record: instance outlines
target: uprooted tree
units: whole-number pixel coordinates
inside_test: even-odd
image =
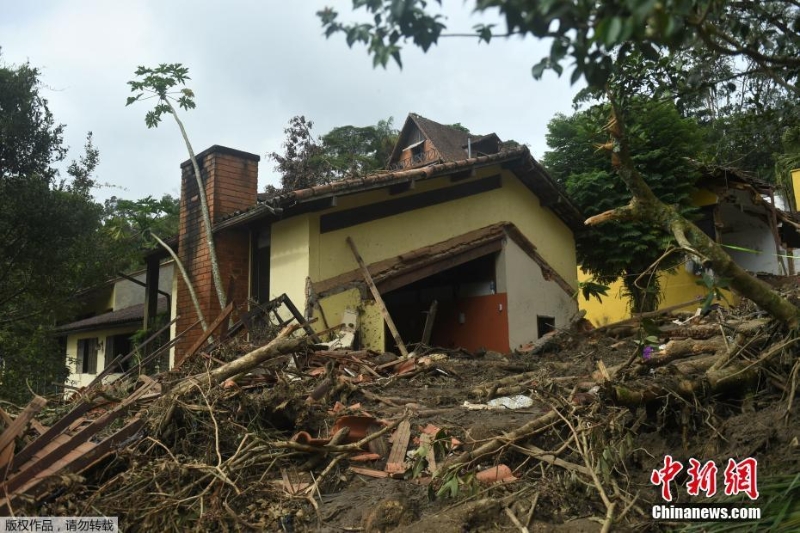
[[[573,60],[571,82],[586,79],[589,90],[604,94],[609,101],[608,142],[603,146],[610,154],[613,168],[633,195],[629,203],[589,218],[585,224],[592,226],[612,220],[642,220],[670,231],[681,248],[704,259],[717,275],[730,279],[730,288],[754,302],[776,318],[795,328],[800,323],[800,310],[736,264],[715,242],[672,207],[658,199],[635,164],[626,130],[625,105],[632,94],[631,85],[640,86],[635,70],[626,69],[628,58],[635,55],[655,61],[668,52],[705,53],[718,57],[739,59],[745,66],[737,76],[756,75],[768,79],[791,93],[800,95],[798,80],[800,73],[800,6],[792,0],[777,0],[773,2],[728,2],[720,0],[665,0],[661,1],[615,0],[538,1],[534,0],[477,0],[474,9],[479,12],[497,11],[506,21],[506,34],[552,39],[550,54],[532,67],[532,75],[538,80],[548,68],[561,75],[566,61]],[[318,13],[327,36],[344,33],[349,44],[361,43],[367,45],[376,65],[386,66],[392,59],[400,66],[402,45],[409,40],[425,51],[447,35],[443,16],[432,12],[425,0],[413,0],[402,3],[385,0],[377,2],[353,2],[354,11],[363,8],[369,17],[368,21],[341,23],[337,12],[329,7]],[[469,35],[487,43],[496,37],[493,24],[478,24]]]

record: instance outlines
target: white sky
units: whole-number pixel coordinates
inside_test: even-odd
[[[372,69],[372,60],[361,45],[349,50],[342,34],[325,39],[316,11],[330,4],[338,9],[342,20],[354,20],[350,0],[176,1],[40,0],[36,1],[0,0],[0,45],[4,64],[29,63],[42,71],[43,92],[57,121],[66,125],[66,142],[71,148],[70,159],[80,156],[86,133],[91,130],[100,153],[99,181],[112,185],[95,193],[100,200],[115,195],[131,199],[180,193],[179,163],[188,157],[175,123],[168,116],[158,129],[147,130],[143,119],[149,103],[124,106],[136,66],[178,62],[190,67],[190,87],[196,94],[197,109],[182,115],[196,152],[216,143],[262,155],[259,190],[278,179],[267,153],[281,150],[283,130],[292,116],[301,114],[314,121],[317,136],[341,125],[366,126],[391,116],[399,129],[409,111],[443,123],[461,123],[478,134],[495,132],[502,138],[527,143],[537,158],[546,150],[546,124],[556,112],[571,113],[571,100],[578,89],[568,83],[569,68],[562,79],[549,71],[541,81],[532,80],[529,68],[548,52],[549,43],[514,38],[495,40],[488,46],[471,39],[448,38],[424,55],[411,45],[403,53],[404,68]],[[466,32],[479,21],[460,0],[443,0],[449,32]]]

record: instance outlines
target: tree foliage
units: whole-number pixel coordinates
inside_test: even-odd
[[[179,227],[179,199],[166,194],[159,199],[149,196],[136,200],[128,200],[114,196],[104,202],[103,228],[116,252],[116,257],[123,271],[143,267],[143,253],[158,246],[150,237],[150,232],[166,237],[177,235]]]
[[[284,131],[286,138],[283,144],[284,153],[273,152],[267,155],[275,162],[275,169],[280,175],[281,185],[279,189],[268,186],[266,192],[290,191],[328,183],[340,179],[367,174],[383,168],[388,160],[399,132],[393,126],[393,119],[382,120],[373,126],[360,127],[349,125],[334,128],[320,137],[315,137],[312,131],[314,123],[303,116],[294,116]]]
[[[547,143],[552,149],[543,156],[543,164],[553,176],[566,187],[568,193],[585,215],[593,216],[626,204],[631,200],[631,193],[617,174],[608,155],[597,147],[607,142],[608,133],[605,128],[609,112],[608,106],[598,105],[570,116],[558,115],[548,123]],[[631,113],[632,120],[628,124],[635,163],[654,193],[666,203],[687,207],[689,196],[698,177],[696,166],[690,161],[697,158],[703,145],[701,129],[694,120],[681,117],[674,105],[637,98]],[[621,276],[632,299],[634,310],[641,312],[655,308],[658,283],[635,283],[637,277],[651,266],[674,241],[671,234],[663,229],[641,221],[616,221],[608,222],[601,227],[590,227],[576,237],[578,260],[584,270],[604,283],[609,283]],[[675,265],[674,258],[658,264],[661,270]]]
[[[195,182],[200,200],[202,221],[212,274],[213,283],[220,310],[226,306],[226,290],[222,282],[210,215],[204,184],[194,150],[183,123],[179,117],[174,103],[186,111],[196,107],[193,91],[185,86],[188,77],[188,68],[178,63],[168,64],[164,63],[154,68],[139,66],[135,72],[136,79],[127,82],[134,95],[128,97],[126,105],[130,105],[140,100],[157,99],[154,108],[146,113],[145,122],[148,128],[157,127],[160,123],[164,114],[171,114],[182,135],[194,172]],[[200,308],[196,305],[197,312],[202,320]],[[183,280],[189,285],[192,280]],[[176,91],[179,86],[184,87]]]
[[[64,126],[56,123],[42,94],[38,70],[26,64],[19,66],[0,65],[0,396],[13,401],[24,399],[29,393],[24,379],[35,376],[39,378],[39,385],[52,387],[51,382],[61,382],[65,376],[64,353],[50,336],[50,329],[57,317],[68,310],[71,297],[77,290],[104,278],[110,266],[100,230],[101,206],[94,201],[90,191],[94,184],[92,176],[99,162],[99,154],[88,135],[84,156],[68,165],[68,179],[59,179],[55,164],[65,160],[67,151],[62,138]]]

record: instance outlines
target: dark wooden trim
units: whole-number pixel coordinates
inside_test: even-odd
[[[284,218],[297,215],[329,209],[337,206],[338,202],[338,196],[331,196],[299,203],[293,206],[284,208],[284,212],[281,218]]]
[[[410,191],[415,189],[416,180],[410,179],[407,181],[390,185],[388,190],[390,195],[395,195]]]
[[[502,239],[497,240],[465,251],[465,252],[443,258],[419,267],[410,268],[408,271],[381,281],[376,284],[380,293],[385,293],[400,288],[448,269],[496,252],[499,252],[502,248]]]
[[[476,171],[474,167],[452,174],[450,177],[450,182],[456,182],[465,180],[476,176]]]
[[[498,189],[502,186],[500,174],[440,189],[420,193],[409,196],[366,205],[328,214],[323,214],[320,218],[320,233],[330,232],[409,211],[432,206]]]
[[[145,287],[145,297],[142,329],[148,331],[158,312],[159,281],[160,275],[160,265],[158,260],[147,260],[146,268]],[[171,304],[169,296],[168,298],[168,308],[167,313],[171,313]]]

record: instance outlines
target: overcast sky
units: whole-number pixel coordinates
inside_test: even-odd
[[[488,46],[471,39],[449,38],[425,54],[410,47],[404,51],[404,68],[375,69],[363,47],[348,48],[341,34],[326,40],[315,12],[329,4],[339,8],[343,20],[354,20],[350,0],[191,1],[38,1],[0,0],[0,44],[4,64],[29,63],[42,71],[43,92],[57,121],[65,124],[71,159],[80,156],[86,133],[92,130],[101,158],[98,179],[112,186],[96,192],[99,200],[115,195],[131,199],[179,193],[179,163],[188,157],[175,123],[168,118],[158,129],[148,130],[143,122],[148,103],[124,106],[135,67],[179,62],[189,67],[198,108],[182,115],[196,152],[216,143],[261,155],[260,188],[278,178],[265,154],[281,150],[283,130],[292,116],[301,114],[314,121],[317,135],[343,125],[366,126],[392,116],[398,129],[410,111],[443,123],[460,122],[476,133],[496,132],[500,137],[527,143],[537,158],[546,150],[546,124],[556,112],[571,113],[571,100],[578,88],[569,86],[568,74],[559,79],[550,71],[541,82],[532,79],[529,68],[547,53],[549,44],[515,38],[495,40]],[[461,0],[444,0],[448,31],[467,31],[481,19],[472,16]]]

